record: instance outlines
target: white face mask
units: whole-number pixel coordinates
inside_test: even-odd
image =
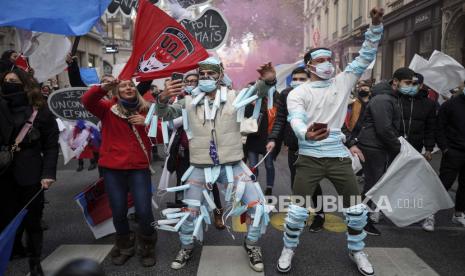
[[[315,65],[310,65],[310,71],[322,79],[327,80],[333,77],[335,72],[335,69],[333,64],[327,61],[326,62]],[[314,69],[314,70],[311,69],[315,68]]]
[[[305,82],[299,81],[292,81],[290,84],[291,87],[294,88],[295,88],[304,83]]]

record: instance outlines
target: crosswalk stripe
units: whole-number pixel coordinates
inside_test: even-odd
[[[47,257],[41,263],[44,273],[46,276],[55,274],[59,269],[69,262],[76,259],[83,258],[90,259],[95,261],[101,263],[109,253],[113,246],[111,245],[93,245],[75,244],[70,245],[61,245]]]

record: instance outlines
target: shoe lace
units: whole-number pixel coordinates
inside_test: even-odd
[[[357,262],[360,266],[365,267],[370,266],[371,268],[371,264],[368,259],[368,254],[366,254],[366,253],[362,251],[360,252],[355,253]]]
[[[183,261],[188,257],[189,251],[185,249],[181,249],[183,250],[180,250],[176,258],[177,261]]]
[[[255,261],[261,261],[262,259],[260,249],[257,247],[252,247],[250,250],[250,254],[251,258]]]
[[[287,260],[288,259],[292,257],[292,255],[293,251],[291,249],[287,248],[286,247],[283,251],[281,256],[282,258]]]

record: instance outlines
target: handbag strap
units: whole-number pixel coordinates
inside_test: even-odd
[[[155,174],[155,170],[152,167],[150,163],[150,159],[148,153],[148,152],[141,138],[139,133],[134,125],[131,124],[131,128],[135,135],[147,159],[149,166],[149,168],[152,174]]]
[[[34,121],[37,115],[38,111],[35,107],[34,107],[31,115],[27,121],[26,121],[16,138],[15,141],[14,145],[12,147],[12,151],[16,151],[18,149],[18,145],[23,141],[25,137],[32,127]]]

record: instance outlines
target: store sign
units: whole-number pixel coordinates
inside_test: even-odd
[[[432,22],[431,21],[431,11],[427,11],[427,12],[422,13],[415,16],[414,21],[414,26],[421,25]]]

